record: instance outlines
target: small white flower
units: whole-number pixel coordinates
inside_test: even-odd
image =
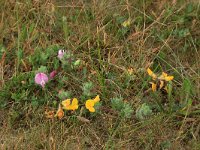
[[[58,52],[58,56],[57,57],[61,60],[63,57],[65,53],[65,50],[59,50]]]

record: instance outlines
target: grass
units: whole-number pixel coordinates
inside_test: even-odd
[[[1,149],[68,149],[72,148],[83,149],[200,149],[200,124],[200,92],[200,49],[200,34],[199,30],[200,20],[200,3],[196,1],[177,0],[171,1],[154,1],[150,0],[146,1],[137,0],[133,1],[124,0],[78,1],[37,1],[23,0],[15,2],[3,0],[0,3],[0,91],[0,133]],[[83,108],[73,112],[66,112],[64,119],[47,119],[44,114],[45,110],[56,110],[59,102],[67,98],[78,97],[82,106],[85,100],[98,94],[100,95],[99,111],[93,114]],[[158,74],[163,71],[174,76],[174,80],[168,85],[173,90],[167,94],[160,91],[152,92],[150,83],[151,79],[145,70],[149,67]],[[36,71],[49,72],[53,70],[59,71],[55,79],[48,83],[44,90],[33,82]],[[67,62],[60,62],[57,57],[58,49],[64,49],[68,51],[70,56]],[[125,28],[122,23],[130,19],[130,23]],[[77,60],[81,60],[81,64],[76,66],[72,64]]]

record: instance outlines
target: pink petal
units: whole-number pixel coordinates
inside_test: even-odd
[[[55,70],[50,73],[50,77],[51,79],[55,77],[57,75],[57,71]]]
[[[41,85],[43,88],[45,85],[48,81],[48,76],[44,73],[37,73],[35,77],[35,83]]]
[[[65,50],[59,50],[58,52],[58,56],[56,56],[60,59],[62,59],[65,53]]]

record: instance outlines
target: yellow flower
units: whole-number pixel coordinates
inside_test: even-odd
[[[86,108],[87,109],[91,112],[95,112],[95,108],[94,107],[96,103],[100,101],[99,95],[98,95],[93,99],[91,99],[87,100],[85,104]]]
[[[152,90],[154,93],[157,89],[157,85],[155,83],[151,82],[150,83],[152,86]]]
[[[173,80],[174,77],[172,76],[168,76],[168,74],[164,72],[163,71],[161,77],[160,75],[158,79],[162,80],[169,81]]]
[[[129,27],[131,24],[131,19],[130,18],[128,19],[122,23],[122,26],[125,27]]]
[[[73,111],[77,109],[78,109],[78,101],[75,97],[72,101],[71,103],[71,99],[67,99],[63,101],[62,101],[61,105],[62,103],[63,109],[68,110],[73,110]]]
[[[147,71],[149,75],[150,76],[151,76],[154,81],[155,79],[157,83],[160,82],[160,83],[159,85],[155,83],[151,82],[150,83],[152,87],[152,91],[156,91],[157,90],[157,86],[159,86],[159,89],[164,89],[168,94],[168,88],[167,90],[166,82],[170,81],[174,79],[174,76],[168,76],[168,74],[164,72],[162,72],[162,73],[158,78],[157,75],[154,73],[153,72],[149,67],[147,70]]]
[[[59,103],[59,107],[56,113],[55,117],[59,117],[57,118],[62,119],[64,115],[64,112],[60,104]]]
[[[156,80],[157,79],[157,75],[154,73],[153,72],[149,67],[147,70],[147,72],[149,75],[150,76],[151,76],[153,80]]]

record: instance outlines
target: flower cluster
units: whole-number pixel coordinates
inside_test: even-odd
[[[49,77],[48,76],[48,75],[43,72],[40,72],[35,75],[35,83],[41,86],[43,87],[41,88],[44,88],[46,83],[49,81],[49,78],[51,79],[52,79],[57,75],[57,71],[55,70],[53,70],[49,75]],[[65,50],[59,50],[58,53],[57,57],[61,60],[63,59],[65,52],[66,54]]]
[[[57,112],[51,111],[46,111],[45,113],[47,118],[52,118],[56,117],[60,119],[64,118],[65,112],[63,111],[75,111],[80,108],[79,102],[77,98],[72,98],[74,99],[66,99],[61,102],[58,107]],[[150,82],[153,93],[154,92],[158,90],[164,89],[165,91],[169,93],[170,89],[168,85],[168,82],[173,80],[174,78],[175,77],[171,76],[164,72],[160,75],[155,74],[149,67],[147,70],[148,75],[154,80]],[[124,102],[120,99],[115,98],[111,101],[112,105],[112,107],[119,111],[121,115],[126,117],[129,118],[131,113],[133,112],[133,111],[129,104]],[[39,85],[44,88],[46,83],[49,81],[49,78],[51,79],[55,77],[57,73],[56,69],[49,74],[49,77],[44,72],[46,71],[41,71],[35,75],[35,83]],[[88,111],[92,113],[96,112],[97,104],[99,103],[100,99],[99,95],[98,94],[95,98],[86,100],[84,104],[85,107],[81,107],[87,109]],[[88,82],[83,85],[83,95],[85,95],[88,97],[92,95],[90,92],[91,86],[92,88],[92,82]],[[145,105],[141,108],[142,109],[137,111],[139,117],[142,118],[141,115],[145,112],[146,114],[150,114],[151,110]],[[65,50],[59,50],[58,53],[58,59],[62,62],[64,62],[64,57],[68,58],[68,56]],[[127,72],[129,76],[133,75],[133,71],[134,72],[133,68],[128,68]],[[81,60],[77,60],[73,63],[74,67],[75,67],[79,65]],[[130,20],[126,20],[128,21],[124,22],[123,26],[126,27],[130,25]],[[63,99],[70,96],[65,96],[67,97],[60,98]]]
[[[78,109],[79,107],[78,100],[77,98],[73,98],[71,101],[71,99],[67,99],[61,102],[61,105],[60,103],[57,111],[55,115],[53,116],[54,115],[50,115],[52,116],[47,118],[59,117],[57,118],[62,119],[64,116],[64,111],[62,110],[69,110],[74,111]],[[94,99],[90,99],[86,100],[85,105],[86,109],[88,109],[91,113],[92,111],[92,113],[96,111],[95,108],[96,102],[97,104],[100,100],[99,95],[97,95]],[[45,114],[48,116],[47,114],[49,113]]]
[[[72,54],[68,51],[67,53],[65,50],[61,49],[59,51],[58,49],[57,57],[62,64],[64,64],[62,67],[64,66],[69,69],[70,68],[76,68],[81,64],[81,60],[80,59],[76,60],[75,61],[72,57]],[[58,73],[57,70],[53,70],[49,75],[45,74],[46,70],[43,69],[47,67],[42,66],[44,67],[36,72],[38,72],[35,76],[35,83],[39,85],[43,88],[44,88],[46,83],[49,82],[49,79],[53,79],[57,74]],[[67,62],[66,60],[67,58]],[[72,61],[73,59],[73,63]]]
[[[62,103],[63,109],[68,110],[73,110],[73,111],[77,109],[78,109],[78,102],[77,98],[73,98],[72,102],[71,99],[67,99],[63,101],[62,101],[61,105]]]
[[[166,89],[164,90],[168,91],[167,86],[166,87],[165,83],[174,79],[174,77],[172,76],[168,76],[168,74],[164,72],[161,72],[163,73],[159,76],[158,76],[149,68],[148,67],[147,72],[154,82],[150,82],[150,83],[152,87],[152,91],[156,91],[159,86],[159,89]],[[158,86],[157,84],[158,82]]]

